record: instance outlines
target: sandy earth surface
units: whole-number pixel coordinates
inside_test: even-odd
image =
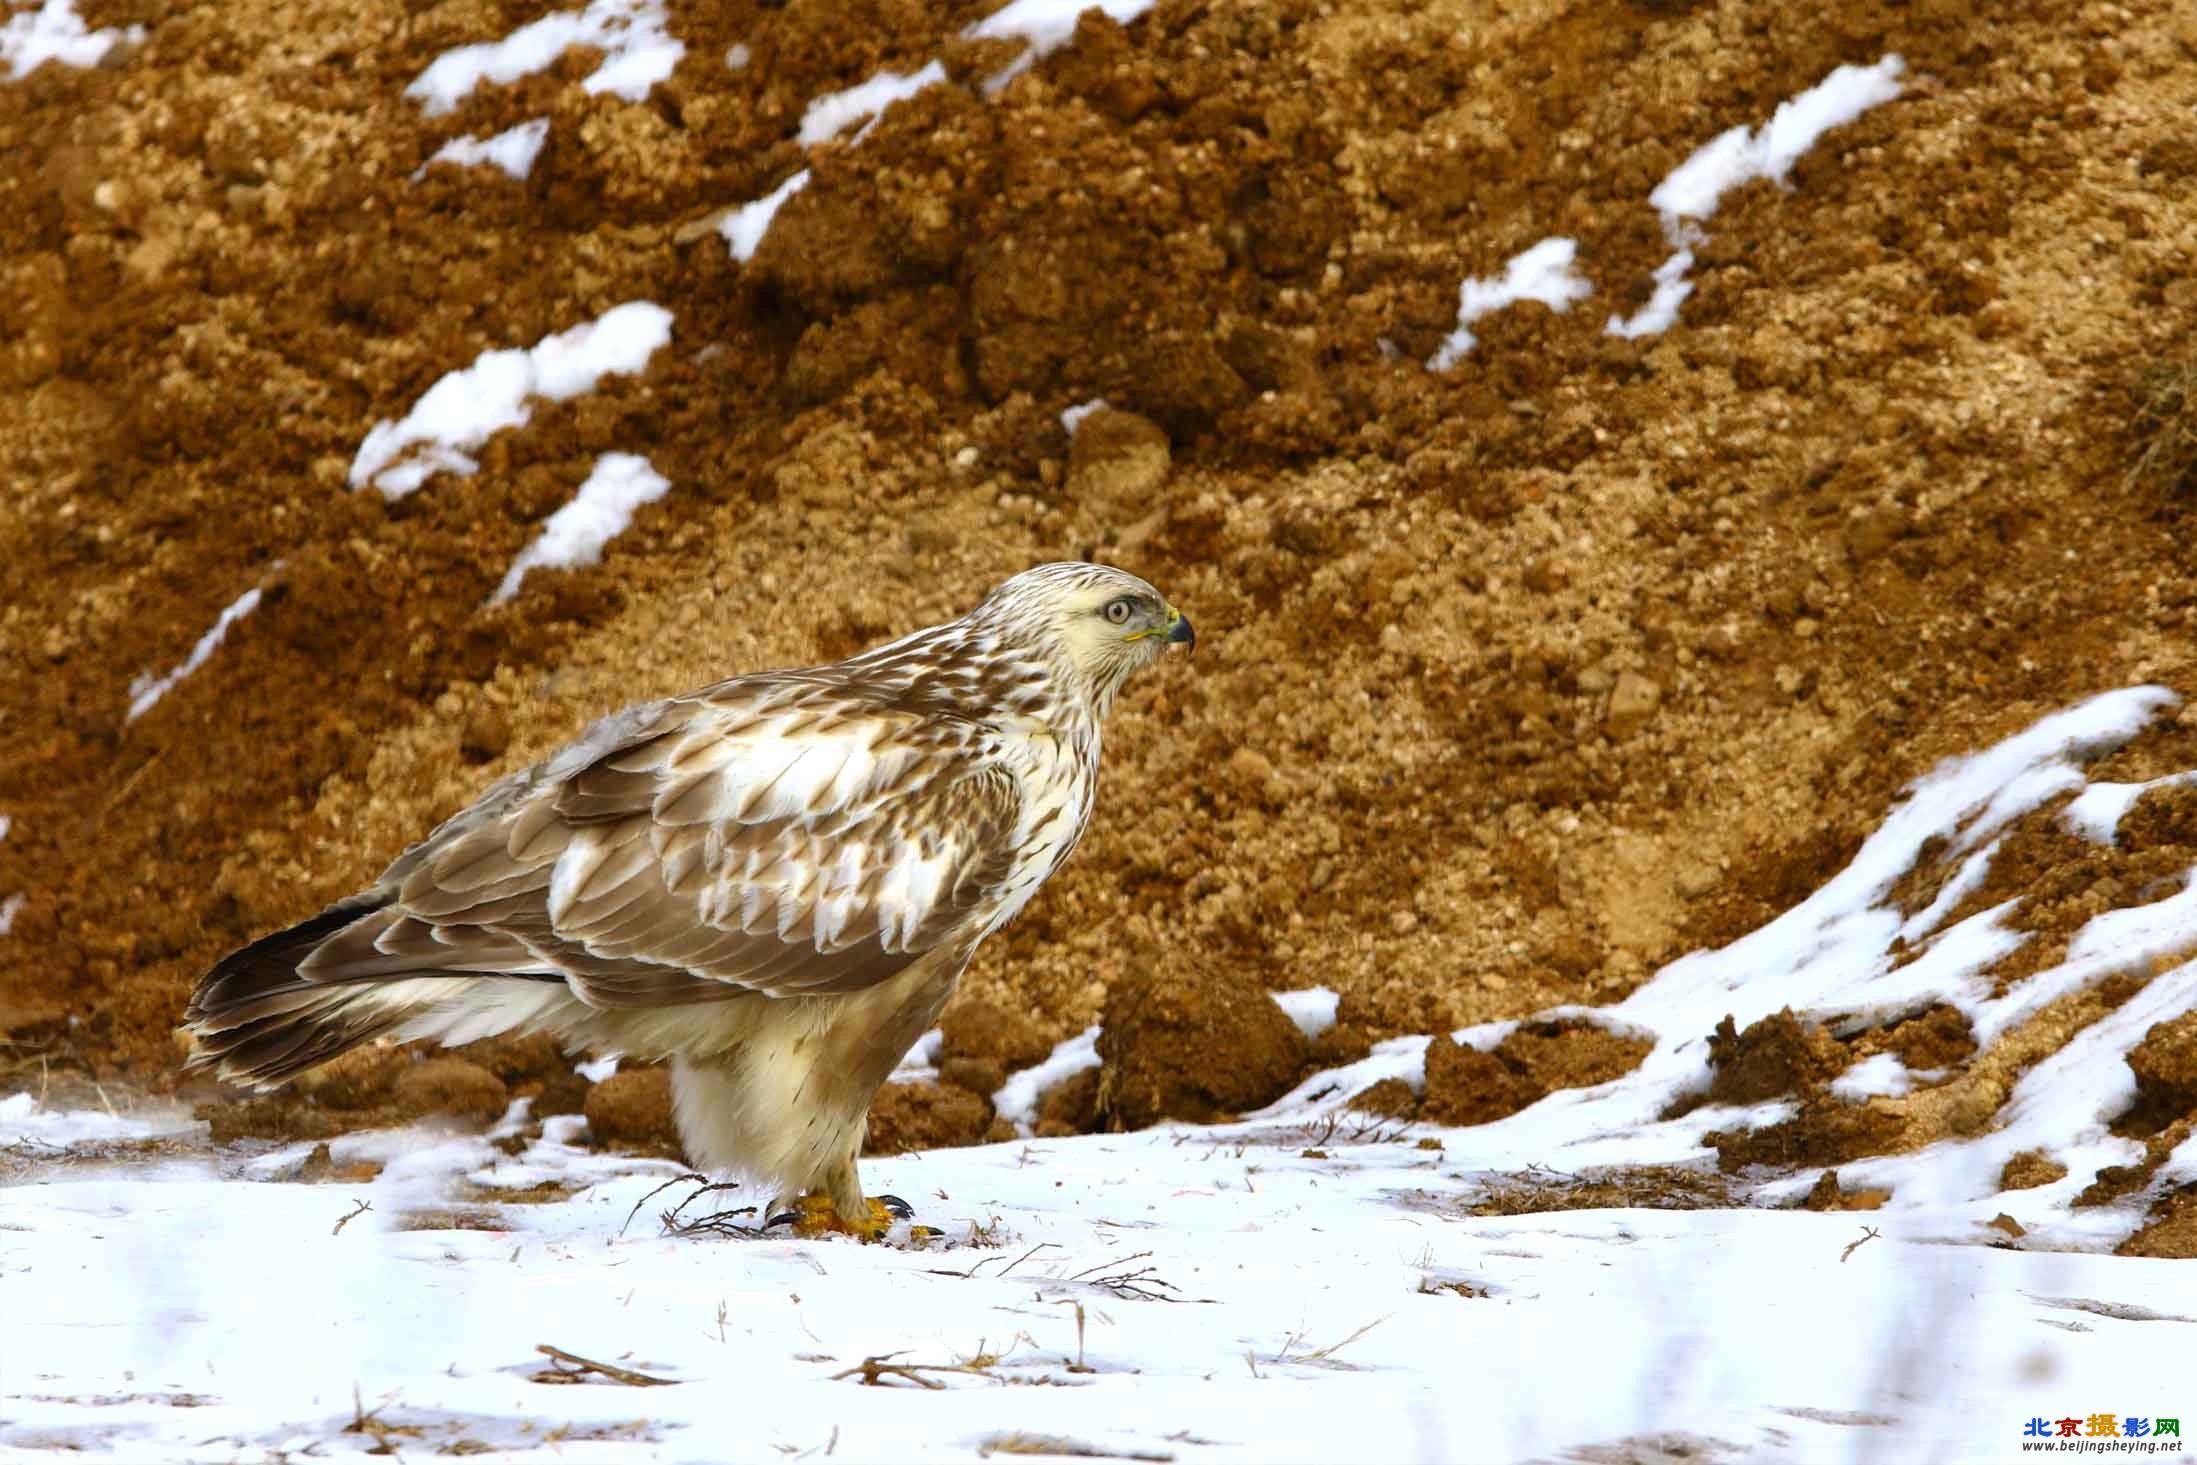
[[[2097,691],[2147,682],[2197,692],[2189,366],[2197,307],[2197,22],[2179,5],[1163,2],[1126,26],[1088,14],[1069,43],[993,95],[1012,45],[962,37],[984,5],[669,3],[684,58],[639,102],[590,91],[591,51],[432,116],[405,88],[449,47],[497,38],[546,12],[530,3],[83,0],[88,26],[146,28],[90,69],[48,65],[0,90],[0,816],[1,1087],[174,1084],[182,997],[221,952],[347,892],[496,775],[540,758],[600,712],[743,670],[831,658],[952,614],[1030,562],[1092,553],[1152,578],[1197,620],[1199,655],[1142,681],[1115,716],[1098,819],[1072,865],[971,970],[964,1026],[910,1135],[994,1133],[988,1084],[1119,1006],[1195,1033],[1212,990],[1332,988],[1342,1037],[1260,1040],[1287,1079],[1383,1039],[1622,999],[1665,962],[1756,929],[1836,874],[1912,779]],[[348,484],[367,433],[486,350],[527,346],[638,299],[672,313],[672,340],[639,371],[554,404],[401,501]],[[1884,1051],[1966,1085],[1966,1109],[1733,1144],[1732,1164],[1844,1163],[1982,1122],[2014,1076],[2143,988],[2138,971],[1984,1047],[1942,1017],[1827,1057],[1820,1030],[1730,1032],[1725,1068],[1768,1092],[1817,1094],[1846,1061]],[[1635,341],[1603,329],[1645,303],[1669,246],[1648,195],[1693,150],[1829,74],[1902,56],[1904,93],[1823,139],[1780,186],[1749,183],[1709,221],[1677,325]],[[2103,848],[2039,817],[1991,877],[2046,937],[2146,899],[2197,850],[2189,806],[2160,796]],[[538,572],[489,608],[512,560],[607,451],[643,453],[671,485],[593,569]],[[1456,1096],[1597,1082],[1639,1058],[1560,1027],[1507,1040],[1507,1058],[1428,1057],[1428,1096],[1446,1123],[1497,1117]],[[1572,237],[1593,296],[1563,314],[1528,304],[1475,321],[1476,349],[1447,372],[1423,365],[1456,325],[1458,287],[1551,235]],[[936,59],[949,76],[854,141],[797,143],[812,98]],[[405,1108],[494,1111],[556,1065],[507,1054],[409,1081]],[[545,116],[548,139],[529,176],[422,163],[444,143]],[[2197,763],[2197,720],[2168,713],[2092,775],[2144,779]],[[2186,1034],[2162,1044],[2137,1135],[2187,1137]],[[1125,1058],[1048,1117],[1065,1131],[1135,1119]],[[715,225],[807,165],[814,175],[744,262]],[[178,666],[227,605],[262,594],[203,665],[132,721],[133,682]],[[1264,1103],[1217,1080],[1181,1108],[1203,1118]],[[2009,983],[2064,953],[2047,939],[2005,959]],[[1924,860],[1902,899],[1926,907],[1951,873]],[[1098,397],[1122,410],[1065,430],[1060,411]],[[360,1106],[387,1105],[388,1072],[354,1075]],[[310,1138],[294,1106],[267,1133]]]

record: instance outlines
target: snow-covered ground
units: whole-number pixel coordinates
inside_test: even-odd
[[[335,1161],[391,1157],[370,1185],[283,1183],[303,1148],[245,1166],[171,1162],[60,1171],[0,1197],[0,1278],[10,1320],[0,1444],[15,1452],[97,1451],[122,1459],[251,1460],[473,1449],[519,1460],[775,1460],[808,1450],[846,1460],[971,1459],[1016,1438],[1060,1441],[1042,1453],[1239,1461],[1518,1459],[1681,1435],[1710,1455],[1856,1460],[1998,1458],[2015,1452],[2030,1417],[2169,1414],[2188,1402],[2193,1286],[2181,1264],[1938,1244],[1925,1224],[1808,1213],[1599,1211],[1469,1220],[1457,1204],[1472,1185],[1442,1153],[1405,1141],[1309,1143],[1300,1125],[1278,1124],[1023,1143],[870,1162],[871,1183],[908,1197],[947,1237],[924,1248],[658,1235],[673,1165],[596,1158],[549,1137],[508,1158],[484,1139],[374,1134],[336,1143]],[[467,1202],[459,1230],[432,1209],[460,1186],[477,1195],[551,1180],[588,1186],[557,1204]],[[542,1345],[673,1383],[670,1387],[561,1377]],[[866,1359],[907,1368],[864,1383]]]
[[[1876,1212],[1817,1214],[1787,1209],[1810,1175],[1743,1183],[1731,1209],[1469,1213],[1502,1185],[1616,1165],[1710,1178],[1705,1131],[1776,1122],[1788,1106],[1666,1108],[1707,1083],[1706,1032],[1780,1009],[1876,1019],[1938,1001],[1961,1007],[1984,1042],[2045,1000],[2197,945],[2197,902],[2187,885],[2091,922],[2059,963],[1999,993],[1979,974],[2015,942],[2002,907],[1944,924],[2011,822],[2066,794],[2065,827],[2105,840],[2135,795],[2082,772],[2173,702],[2156,688],[2096,697],[1919,782],[1845,871],[1804,904],[1729,948],[1676,961],[1614,1009],[1566,1011],[1654,1042],[1635,1073],[1470,1129],[1384,1123],[1336,1107],[1373,1078],[1422,1079],[1424,1039],[1400,1039],[1237,1124],[1013,1143],[864,1162],[869,1188],[905,1197],[939,1236],[880,1245],[667,1229],[660,1218],[688,1195],[677,1166],[586,1150],[577,1117],[530,1121],[521,1102],[486,1136],[409,1129],[265,1151],[216,1150],[182,1117],[54,1113],[24,1095],[0,1101],[1,1453],[209,1461],[478,1452],[512,1460],[924,1460],[1021,1453],[1185,1460],[2001,1459],[2079,1422],[2083,1438],[2177,1445],[2197,1346],[2197,1277],[2185,1263],[2109,1257],[2161,1185],[2197,1179],[2197,1146],[2183,1145],[2145,1191],[2110,1206],[2072,1204],[2101,1166],[2129,1163],[2141,1147],[2106,1130],[2134,1092],[2125,1054],[2152,1024],[2197,1002],[2197,964],[2173,966],[2024,1077],[1986,1132],[1840,1172],[1893,1194]],[[1927,844],[1963,871],[1924,912],[1901,915],[1889,893]],[[2002,1193],[1999,1167],[2029,1148],[2069,1166],[2063,1181]],[[1933,1080],[1876,1060],[1843,1080],[1851,1102]],[[1313,1027],[1333,1018],[1331,1001],[1299,993],[1284,1005]],[[693,1199],[682,1219],[750,1199],[735,1190]],[[1088,1064],[1087,1033],[1063,1046],[1054,1073]],[[1507,1026],[1458,1035],[1488,1047]]]

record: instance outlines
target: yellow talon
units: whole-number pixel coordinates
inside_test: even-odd
[[[866,1198],[867,1215],[855,1219],[841,1217],[829,1195],[821,1193],[802,1194],[794,1204],[794,1217],[791,1228],[793,1235],[804,1238],[814,1238],[832,1234],[849,1235],[866,1242],[883,1240],[896,1218],[883,1201]]]

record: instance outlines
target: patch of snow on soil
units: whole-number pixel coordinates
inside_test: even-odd
[[[1460,287],[1458,327],[1441,345],[1427,363],[1429,370],[1444,371],[1455,365],[1478,344],[1469,324],[1487,314],[1523,300],[1536,301],[1561,314],[1593,292],[1591,284],[1575,272],[1576,243],[1568,238],[1547,238],[1509,260],[1501,276],[1490,279],[1466,279]]]
[[[859,85],[814,99],[807,107],[797,133],[797,141],[806,147],[835,139],[845,128],[859,121],[865,124],[854,140],[858,141],[891,104],[914,96],[926,88],[948,79],[943,65],[934,59],[915,72],[903,74],[883,70]]]
[[[934,60],[911,74],[882,71],[859,85],[813,99],[805,111],[796,138],[804,147],[834,140],[846,127],[860,120],[863,124],[848,145],[858,144],[893,103],[914,96],[925,88],[948,79],[942,64]],[[783,204],[811,182],[811,170],[804,168],[789,176],[767,195],[726,212],[717,222],[718,232],[727,240],[732,258],[744,263],[751,260]]]
[[[256,609],[262,597],[262,587],[255,586],[242,594],[221,612],[214,625],[199,639],[183,662],[163,675],[140,674],[131,685],[131,702],[125,714],[125,723],[133,722],[148,711],[178,683],[205,664],[222,642],[233,625]]]
[[[1815,86],[1782,103],[1758,132],[1743,124],[1730,129],[1703,145],[1663,179],[1650,196],[1673,252],[1655,272],[1655,288],[1648,303],[1630,318],[1611,316],[1604,330],[1628,340],[1668,330],[1693,287],[1685,278],[1695,260],[1693,250],[1704,238],[1697,224],[1713,216],[1725,192],[1760,178],[1785,186],[1793,164],[1830,131],[1901,95],[1905,63],[1892,53],[1871,67],[1841,65]]]
[[[1828,1086],[1832,1095],[1848,1103],[1859,1103],[1871,1097],[1897,1097],[1907,1094],[1919,1079],[1942,1077],[1942,1074],[1915,1074],[1896,1054],[1886,1052],[1875,1054],[1852,1065]]]
[[[143,41],[146,33],[142,25],[91,30],[75,12],[73,0],[45,0],[38,7],[11,14],[0,28],[0,63],[10,79],[19,80],[50,60],[85,69],[99,64],[118,43]]]
[[[628,302],[596,319],[543,339],[530,349],[487,351],[469,367],[445,375],[423,395],[402,420],[382,420],[365,436],[348,474],[353,490],[373,484],[391,501],[409,495],[436,472],[474,473],[479,463],[468,454],[501,430],[524,425],[530,418],[529,397],[562,401],[591,390],[605,375],[638,373],[671,336],[672,315],[652,302]]]
[[[7,936],[12,929],[13,923],[26,898],[20,891],[0,900],[0,937]],[[0,840],[4,842],[12,826],[12,816],[0,813]]]
[[[1335,990],[1320,987],[1271,994],[1276,1003],[1308,1039],[1317,1038],[1335,1025],[1341,997]]]
[[[779,210],[787,199],[807,186],[811,179],[811,170],[803,168],[787,178],[768,195],[730,211],[719,221],[718,229],[728,243],[733,258],[744,263],[751,260]]]
[[[1042,56],[1066,43],[1073,35],[1077,18],[1087,10],[1098,10],[1125,25],[1151,8],[1153,0],[1016,0],[963,31],[966,39],[1020,39],[1026,43],[1023,53],[984,84],[987,93],[996,92]],[[912,73],[882,72],[853,87],[815,98],[806,109],[796,137],[804,147],[831,141],[857,119],[865,122],[849,144],[859,143],[891,104],[948,79],[943,64],[935,59]],[[723,213],[716,226],[737,261],[750,261],[782,204],[811,181],[808,168],[789,176],[769,194]],[[737,70],[748,63],[746,47],[736,45],[727,54],[727,64]]]
[[[1691,248],[1678,248],[1653,273],[1654,287],[1649,300],[1630,317],[1610,316],[1605,328],[1607,334],[1630,340],[1662,333],[1676,323],[1680,308],[1693,291],[1694,285],[1687,277],[1696,258]]]
[[[465,135],[444,144],[413,175],[416,179],[439,162],[457,166],[493,165],[515,180],[528,176],[548,136],[548,119],[535,119],[518,125],[486,139]]]
[[[1046,1092],[1078,1074],[1101,1065],[1096,1045],[1101,1028],[1095,1025],[1058,1044],[1047,1058],[1031,1067],[1014,1072],[993,1096],[994,1114],[1014,1125],[1019,1134],[1030,1135],[1036,1118],[1039,1102]]]
[[[1107,408],[1109,404],[1102,398],[1095,398],[1064,408],[1059,419],[1064,430],[1072,439],[1085,419],[1097,411]]]
[[[603,548],[629,525],[634,510],[661,497],[670,489],[670,482],[654,471],[647,458],[625,453],[605,453],[571,500],[547,518],[536,538],[521,552],[490,599],[491,605],[510,600],[529,571],[540,568],[568,568],[599,563]]]
[[[1783,103],[1757,133],[1742,124],[1726,131],[1688,157],[1651,193],[1650,202],[1667,221],[1705,220],[1714,215],[1723,194],[1749,181],[1765,179],[1784,186],[1794,163],[1817,143],[1824,134],[1901,95],[1904,60],[1894,53],[1870,67],[1841,65],[1818,84]]]
[[[1085,11],[1097,10],[1124,27],[1152,8],[1153,0],[1060,0],[1014,0],[989,16],[967,27],[963,34],[967,39],[1019,39],[1027,43],[1023,53],[984,83],[986,92],[997,92],[1036,62],[1072,39],[1077,21]]]
[[[1891,891],[1933,840],[1971,876],[2010,822],[2085,784],[2078,763],[2122,744],[2176,698],[2162,687],[2103,693],[1973,757],[1949,761],[1916,783],[1844,870],[1798,906],[1725,948],[1683,956],[1599,1017],[1651,1038],[1655,1046],[1632,1074],[1591,1088],[1559,1090],[1511,1117],[1452,1132],[1448,1153],[1461,1164],[1498,1170],[1538,1162],[1572,1173],[1591,1167],[1705,1165],[1716,1159],[1704,1138],[1712,1130],[1755,1129],[1789,1116],[1791,1106],[1702,1106],[1665,1119],[1674,1106],[1709,1089],[1708,1035],[1727,1014],[1739,1029],[1789,1007],[1798,1018],[1846,1028],[1889,1023],[1943,1003],[1963,1013],[1981,1050],[2052,1002],[2122,973],[2160,969],[2141,993],[2027,1073],[1991,1132],[1906,1155],[1841,1165],[1842,1180],[1893,1189],[1882,1216],[1899,1216],[1916,1232],[1963,1240],[2005,1210],[2041,1245],[2110,1246],[2138,1226],[2158,1183],[2112,1207],[2071,1208],[2100,1166],[2136,1163],[2144,1146],[2106,1130],[2133,1093],[2133,1076],[2122,1057],[2154,1023],[2197,1005],[2197,961],[2166,967],[2197,943],[2197,886],[2143,906],[2102,913],[2075,935],[2063,960],[1999,992],[1987,968],[2030,938],[2005,926],[2006,902],[1945,926],[1955,902],[1941,898],[1915,917],[1903,916]],[[1385,1041],[1361,1062],[1309,1079],[1259,1117],[1295,1116],[1318,1102],[1346,1098],[1387,1077],[1423,1086],[1425,1039]],[[2071,1169],[2061,1183],[2001,1194],[1996,1180],[2008,1157],[2042,1147]],[[1789,1202],[1814,1176],[1768,1181],[1757,1194],[1762,1201]],[[1456,1041],[1488,1049],[1518,1023],[1459,1030]],[[1581,1015],[1565,1008],[1536,1016],[1540,1021]]]
[[[2096,843],[2108,845],[2115,843],[2119,824],[2138,800],[2153,789],[2175,787],[2197,782],[2197,773],[2184,772],[2139,783],[2098,782],[2090,785],[2061,811],[2062,822],[2070,831]]]
[[[669,78],[686,48],[668,34],[664,9],[652,0],[595,0],[583,10],[559,12],[530,23],[497,42],[463,46],[442,54],[406,88],[406,95],[421,103],[429,117],[450,113],[481,83],[504,84],[549,68],[571,46],[589,47],[604,53],[601,63],[581,84],[590,96],[608,92],[630,102],[643,101],[654,84]]]
[[[889,1078],[892,1083],[914,1083],[936,1080],[938,1071],[937,1062],[943,1039],[943,1029],[933,1027],[922,1034],[902,1058]]]
[[[45,1108],[31,1093],[19,1093],[0,1099],[0,1146],[29,1144],[60,1147],[91,1141],[135,1140],[189,1132],[195,1123],[180,1111],[145,1114],[124,1114],[94,1111],[56,1111]]]
[[[858,144],[893,103],[913,96],[925,88],[948,79],[942,64],[934,60],[911,74],[882,71],[858,85],[814,99],[805,110],[796,138],[805,147],[832,141],[848,126],[860,120],[863,124],[848,145]],[[811,182],[811,171],[804,167],[788,177],[767,195],[725,212],[716,225],[734,259],[743,263],[751,260],[782,205]]]

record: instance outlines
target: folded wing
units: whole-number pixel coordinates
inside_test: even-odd
[[[375,980],[431,971],[563,977],[583,1000],[602,1007],[648,1006],[761,993],[777,996],[852,992],[883,981],[944,942],[974,939],[984,908],[1010,873],[1018,808],[1013,779],[975,754],[973,733],[893,708],[865,707],[812,687],[785,695],[711,695],[656,704],[589,738],[540,769],[507,782],[392,865],[390,904],[328,940],[298,968],[311,981]]]

